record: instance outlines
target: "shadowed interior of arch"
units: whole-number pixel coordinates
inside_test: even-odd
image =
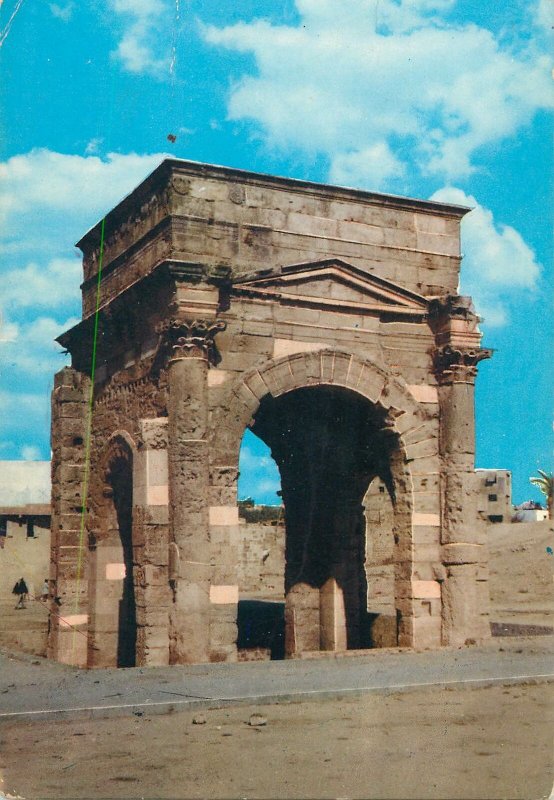
[[[124,575],[116,584],[118,590],[117,667],[131,667],[136,665],[136,608],[133,571],[132,508],[132,469],[128,459],[117,458],[111,463],[107,477],[112,495],[112,511],[111,515],[112,523],[116,528],[123,559]],[[117,539],[114,531],[113,538]]]
[[[334,650],[372,647],[372,625],[378,614],[368,610],[368,583],[366,573],[366,520],[363,503],[368,488],[375,478],[390,501],[394,503],[394,485],[391,472],[391,455],[398,447],[398,441],[387,421],[385,411],[354,392],[340,387],[317,386],[297,389],[277,398],[268,395],[262,401],[252,423],[252,430],[270,449],[280,471],[286,530],[284,585],[286,598],[285,617],[285,646],[288,654],[303,650]]]

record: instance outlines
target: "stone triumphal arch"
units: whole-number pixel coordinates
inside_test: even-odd
[[[61,661],[90,666],[230,661],[237,658],[238,559],[240,530],[237,502],[238,455],[243,434],[249,426],[270,448],[280,470],[286,527],[285,586],[285,654],[290,657],[309,651],[371,647],[372,587],[367,541],[379,533],[364,517],[364,499],[377,479],[390,501],[390,546],[385,560],[391,572],[394,644],[427,648],[480,640],[488,635],[487,557],[483,531],[475,511],[473,394],[477,363],[491,354],[480,346],[481,337],[470,299],[458,295],[460,221],[467,208],[371,193],[168,159],[78,242],[84,254],[83,320],[59,338],[73,362],[56,375],[52,406],[53,489],[52,608],[48,653]]]

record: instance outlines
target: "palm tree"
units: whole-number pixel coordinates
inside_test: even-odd
[[[553,473],[547,473],[540,469],[538,470],[539,476],[530,477],[530,482],[540,490],[545,495],[546,499],[549,519],[553,519],[554,517],[553,509],[554,505],[554,477]]]

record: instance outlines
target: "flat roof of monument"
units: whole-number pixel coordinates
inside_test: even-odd
[[[330,184],[260,173],[242,169],[175,158],[166,158],[139,184],[115,206],[107,212],[105,219],[107,223],[133,206],[158,183],[163,176],[175,171],[180,174],[228,181],[233,178],[240,180],[244,184],[258,186],[268,186],[324,197],[331,195],[338,199],[353,200],[406,210],[425,211],[442,216],[453,216],[460,219],[472,209],[466,206],[369,191]],[[78,248],[92,240],[99,241],[102,219],[93,225],[76,244]]]

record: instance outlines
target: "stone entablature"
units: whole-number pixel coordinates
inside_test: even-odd
[[[177,160],[167,160],[106,216],[101,305],[169,259],[227,266],[239,273],[335,257],[427,296],[456,291],[460,260],[459,219],[468,210],[457,206],[372,193]],[[100,224],[92,228],[77,244],[84,252],[83,316],[87,316],[94,311],[100,240]]]
[[[286,651],[289,657],[307,650],[365,646],[371,609],[363,599],[373,579],[378,586],[383,566],[394,589],[394,634],[400,646],[438,646],[482,638],[487,632],[487,573],[483,535],[475,509],[473,391],[476,364],[491,353],[480,348],[480,335],[470,299],[452,294],[458,281],[460,207],[361,192],[170,160],[165,162],[105,218],[106,242],[98,319],[92,313],[97,280],[99,227],[94,228],[79,242],[84,252],[83,321],[58,339],[72,353],[72,366],[57,375],[53,398],[53,572],[58,589],[88,632],[89,647],[78,651],[61,630],[52,629],[50,653],[61,660],[94,665],[121,663],[130,657],[121,631],[133,631],[137,663],[178,663],[236,659],[239,525],[236,490],[240,442],[248,425],[270,446],[281,471],[286,520]],[[371,525],[364,520],[362,500],[376,478],[386,486],[393,508],[388,544],[392,561],[370,573],[363,564]],[[93,390],[89,379],[94,325],[98,327],[97,365]],[[79,515],[86,467],[88,484],[85,531],[80,530]],[[93,399],[90,438],[87,432],[89,398]],[[90,467],[85,465],[86,442],[90,442]]]

